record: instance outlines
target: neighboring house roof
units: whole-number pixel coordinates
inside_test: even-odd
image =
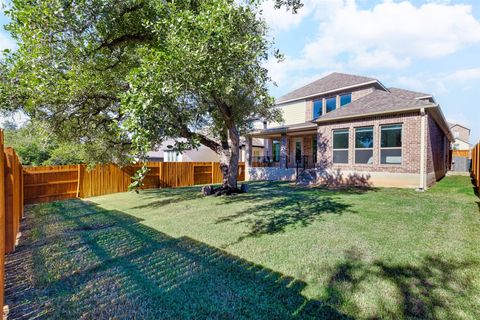
[[[471,145],[469,142],[464,140],[460,138],[455,138],[455,142],[458,140],[467,144]]]
[[[469,131],[470,133],[470,129],[462,125],[455,123],[448,122],[449,127],[452,128],[455,126],[458,126],[463,128]]]
[[[252,141],[252,146],[255,147],[264,147],[264,143],[262,139],[257,138],[253,138]],[[242,146],[246,145],[246,139],[243,137],[241,137],[240,145]]]
[[[277,99],[276,103],[279,104],[302,99],[317,95],[324,94],[330,92],[343,90],[368,84],[377,84],[386,90],[387,90],[377,79],[362,76],[339,73],[333,73],[293,91]]]
[[[409,98],[404,97],[401,95],[379,90],[375,90],[375,91],[341,108],[336,109],[319,117],[319,118],[312,120],[315,122],[323,122],[337,119],[361,117],[371,114],[376,114],[410,110],[414,109],[415,110],[428,106],[432,107],[436,105],[428,101]]]

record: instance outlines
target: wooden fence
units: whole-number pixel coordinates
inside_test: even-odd
[[[52,201],[78,197],[83,198],[127,191],[132,177],[140,165],[122,167],[112,164],[107,165],[100,165],[90,170],[84,165],[47,166],[41,167],[24,167],[24,175],[25,203],[28,204]],[[147,166],[149,170],[146,177],[144,189],[190,186],[205,184],[219,183],[223,180],[219,163],[213,162],[147,162]],[[242,182],[245,178],[245,166],[242,162],[239,166],[238,180]]]
[[[23,216],[23,206],[24,202],[23,195],[23,170],[18,157],[12,148],[8,148],[4,149],[4,141],[3,130],[0,130],[0,318],[3,318],[4,292],[4,272],[5,254],[14,251],[16,245],[16,241],[20,228],[20,221]]]
[[[473,148],[471,153],[472,157],[472,175],[474,179],[474,182],[477,188],[480,188],[480,143]]]
[[[463,157],[470,158],[470,150],[452,150],[452,157]]]

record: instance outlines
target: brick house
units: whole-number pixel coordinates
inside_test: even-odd
[[[449,166],[449,151],[453,136],[440,108],[432,95],[395,88],[386,88],[379,80],[360,76],[338,73],[333,73],[285,95],[277,100],[277,107],[283,111],[284,123],[269,124],[266,129],[258,130],[250,134],[247,139],[247,149],[252,138],[264,139],[264,155],[260,161],[247,156],[247,174],[250,180],[295,180],[298,172],[309,179],[333,185],[345,184],[405,187],[424,189],[431,185],[444,176]]]
[[[448,123],[451,131],[455,140],[452,144],[452,150],[470,150],[472,146],[469,142],[470,134],[470,129],[463,126],[459,124],[452,123]]]

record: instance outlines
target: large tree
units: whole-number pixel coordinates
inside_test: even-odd
[[[16,0],[8,12],[12,20],[8,28],[19,44],[19,49],[4,58],[0,72],[1,108],[11,111],[20,108],[31,117],[46,120],[59,138],[85,144],[99,162],[113,161],[123,163],[130,160],[132,155],[142,159],[147,151],[167,138],[183,138],[177,146],[179,150],[204,144],[221,155],[221,165],[224,175],[223,189],[230,190],[237,188],[236,175],[238,167],[240,135],[246,131],[250,120],[258,118],[273,120],[279,118],[267,89],[269,79],[264,64],[272,52],[265,25],[258,15],[255,2],[241,3],[231,0],[210,0],[169,2],[150,0],[130,0],[126,1],[98,0],[75,1],[59,0],[40,1]],[[296,9],[299,3],[295,1],[278,1],[277,5],[287,4]]]

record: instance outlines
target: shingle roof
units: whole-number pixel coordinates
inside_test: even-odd
[[[469,132],[470,130],[470,129],[460,124],[456,123],[447,122],[449,126],[449,128],[451,128],[455,126],[458,126],[468,130]]]
[[[389,91],[393,94],[401,98],[408,99],[415,99],[427,97],[432,97],[432,95],[430,94],[412,91],[403,89],[395,88],[389,88]]]
[[[333,73],[306,85],[287,94],[277,99],[277,103],[280,103],[293,100],[315,95],[347,87],[359,85],[366,83],[377,81],[378,83],[378,80],[372,78],[361,76],[347,74],[341,73]]]
[[[332,111],[314,120],[320,122],[327,120],[333,120],[337,118],[360,116],[375,113],[387,113],[391,111],[398,111],[429,106],[434,106],[435,104],[424,100],[420,100],[412,98],[401,97],[395,94],[381,90],[375,90],[375,91],[341,108]]]

